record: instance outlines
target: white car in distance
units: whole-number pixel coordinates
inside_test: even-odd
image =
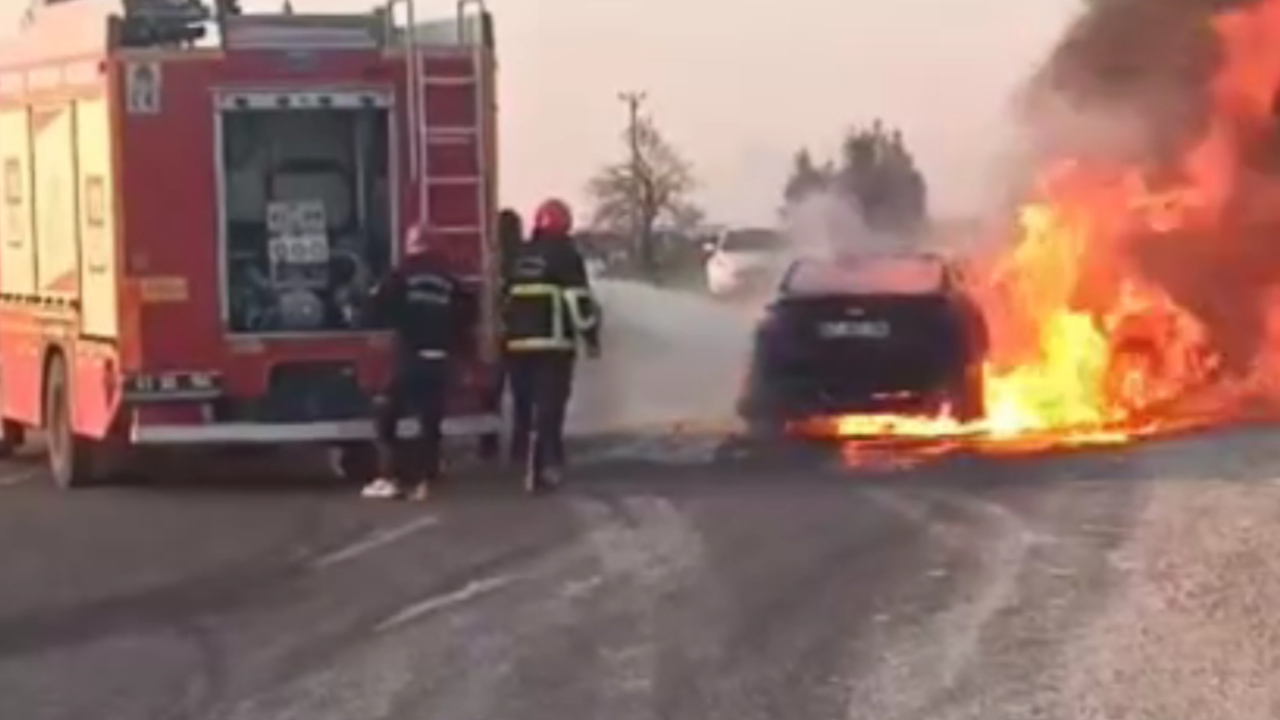
[[[729,296],[766,289],[777,280],[789,257],[785,238],[777,230],[758,228],[723,230],[715,241],[708,243],[709,256],[706,262],[706,279],[709,292],[717,296]]]

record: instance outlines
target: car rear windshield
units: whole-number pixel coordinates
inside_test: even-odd
[[[795,297],[839,295],[923,295],[941,293],[945,286],[945,270],[942,261],[929,257],[876,257],[871,258],[843,259],[839,261],[800,261],[789,274],[782,292],[786,295]]]
[[[769,252],[779,250],[783,245],[783,241],[779,233],[771,230],[739,230],[727,232],[721,243],[721,249],[730,252]]]

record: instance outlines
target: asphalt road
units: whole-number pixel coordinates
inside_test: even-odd
[[[220,479],[177,473],[165,484],[58,493],[33,459],[0,466],[0,718],[114,720],[631,719],[919,719],[1028,720],[1032,718],[1273,719],[1280,704],[1276,608],[1280,603],[1280,433],[1236,428],[1129,448],[1018,458],[951,456],[913,465],[901,452],[867,455],[851,469],[834,452],[743,447],[711,433],[624,435],[582,446],[570,485],[552,498],[523,498],[513,476],[472,468],[427,505],[363,502],[334,482],[226,471]]]

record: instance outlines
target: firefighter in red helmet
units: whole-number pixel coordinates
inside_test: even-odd
[[[571,209],[562,200],[552,199],[543,203],[535,213],[532,232],[512,259],[504,290],[503,313],[508,370],[517,413],[525,413],[532,418],[533,437],[525,457],[525,489],[535,493],[559,484],[565,460],[563,431],[579,344],[584,345],[591,358],[600,356],[599,311],[590,287],[584,261],[571,236],[573,225]]]

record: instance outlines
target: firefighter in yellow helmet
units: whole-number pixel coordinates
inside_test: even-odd
[[[561,479],[565,460],[564,425],[579,344],[584,345],[591,358],[600,356],[599,310],[591,290],[583,258],[571,237],[573,223],[571,209],[562,200],[550,199],[537,208],[531,234],[512,259],[504,293],[504,342],[516,413],[531,417],[533,436],[526,455],[525,480],[526,489],[533,494],[554,487]]]

